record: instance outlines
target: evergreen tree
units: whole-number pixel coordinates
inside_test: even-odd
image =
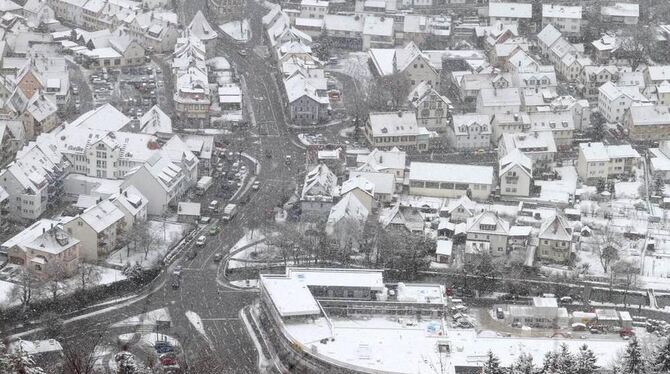
[[[500,362],[498,358],[489,350],[487,360],[484,364],[482,370],[482,374],[504,374],[505,370],[500,366]]]
[[[670,338],[667,338],[664,344],[660,346],[655,359],[654,365],[654,369],[659,373],[670,373]]]
[[[639,343],[635,337],[629,343],[623,358],[622,371],[628,374],[647,374],[646,367],[642,354],[641,348]]]
[[[522,353],[517,359],[513,365],[511,369],[510,374],[534,374],[535,370],[532,356],[526,353]]]
[[[557,373],[564,374],[573,374],[575,369],[575,359],[573,355],[569,350],[566,344],[561,344],[558,354],[557,361],[558,370]]]
[[[541,373],[551,374],[558,372],[558,355],[556,351],[552,351],[546,353],[544,358]]]
[[[594,353],[589,348],[585,343],[579,350],[576,361],[575,370],[575,374],[594,374],[599,367],[596,365],[597,359]]]

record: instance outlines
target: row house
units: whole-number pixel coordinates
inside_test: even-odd
[[[498,144],[504,134],[512,134],[526,132],[530,127],[530,118],[527,112],[520,112],[516,113],[500,113],[493,116],[491,120],[492,134],[492,143],[496,145]]]
[[[577,164],[577,171],[580,178],[587,184],[594,184],[601,180],[605,180],[618,177],[622,175],[629,175],[633,173],[640,160],[640,154],[628,144],[622,145],[606,145],[597,141],[596,143],[580,143]]]
[[[639,4],[633,3],[614,3],[614,4],[602,6],[600,10],[601,20],[606,23],[610,23],[628,25],[637,25],[639,18]]]
[[[600,86],[607,82],[618,80],[620,75],[620,71],[618,67],[613,65],[591,65],[583,68],[579,76],[579,88],[583,97],[589,100],[593,100],[598,98]]]
[[[530,123],[529,132],[549,132],[553,137],[558,151],[569,150],[572,146],[574,132],[575,128],[572,114],[567,111],[539,111],[530,113],[529,114]]]
[[[319,164],[307,173],[301,192],[300,199],[300,204],[303,217],[315,218],[325,216],[331,209],[339,197],[338,177],[324,164]]]
[[[178,39],[177,43],[174,48],[173,69],[175,76],[175,91],[173,95],[173,99],[175,104],[175,110],[178,117],[188,119],[195,119],[204,120],[209,118],[209,111],[211,103],[210,90],[207,67],[205,63],[206,55],[206,49],[203,42],[194,35],[189,35]]]

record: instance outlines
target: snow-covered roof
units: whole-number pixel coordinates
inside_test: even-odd
[[[324,200],[331,201],[338,194],[337,177],[325,164],[319,164],[306,175],[302,190],[301,197],[302,200]]]
[[[614,5],[601,6],[601,14],[607,16],[630,17],[639,17],[639,4],[633,3],[615,3]]]
[[[361,178],[366,180],[373,184],[375,194],[385,194],[389,195],[394,193],[395,187],[395,178],[394,174],[381,172],[352,171],[351,171],[350,174],[350,178]]]
[[[201,210],[201,205],[200,203],[188,202],[179,202],[178,205],[178,209],[177,211],[178,215],[191,216],[200,216]]]
[[[380,17],[369,15],[365,17],[363,30],[363,34],[366,35],[388,37],[393,37],[393,29],[394,21],[392,17]]]
[[[514,149],[518,149],[525,153],[529,153],[544,152],[555,153],[557,149],[555,141],[552,132],[548,131],[538,131],[531,133],[504,133],[502,139],[505,151],[510,152]]]
[[[129,123],[130,119],[112,105],[110,104],[106,104],[83,114],[68,125],[74,127],[78,127],[82,129],[86,128],[96,130],[117,131]]]
[[[670,107],[665,105],[633,105],[630,109],[630,116],[634,126],[647,125],[663,125],[670,124]]]
[[[482,89],[479,93],[481,100],[478,100],[478,105],[480,102],[482,106],[487,107],[512,106],[520,106],[521,104],[519,89],[512,87],[504,88],[499,89],[495,88],[488,88]]]
[[[410,181],[422,181],[445,182],[469,184],[478,184],[489,185],[493,184],[493,168],[489,166],[468,165],[458,164],[435,163],[417,162],[411,162],[410,165],[409,177]]]
[[[512,237],[528,237],[531,233],[534,227],[530,226],[516,226],[516,225],[510,227],[509,234]]]
[[[43,234],[43,232],[59,225],[60,223],[59,221],[48,219],[40,219],[31,225],[9,239],[0,245],[4,252],[5,251],[10,248],[15,246],[24,244],[29,243],[33,241]]]
[[[369,124],[373,136],[393,136],[416,135],[420,133],[419,127],[417,123],[416,117],[413,112],[408,111],[404,112],[400,111],[401,112],[373,112],[369,114]]]
[[[559,18],[578,19],[582,19],[582,6],[569,6],[549,4],[542,4],[542,18]]]
[[[362,223],[366,220],[370,212],[355,194],[351,193],[346,193],[331,209],[327,221],[327,225],[331,227],[343,219],[351,219]]]
[[[155,135],[157,133],[172,133],[172,119],[155,104],[150,110],[143,114],[139,121],[140,125],[140,132],[147,134]]]
[[[363,32],[364,25],[365,19],[362,17],[354,15],[345,15],[327,14],[324,18],[324,26],[325,30],[330,31],[341,31],[359,34]]]
[[[659,82],[667,80],[670,80],[670,65],[653,65],[647,67],[647,72],[649,79],[653,82]]]
[[[560,214],[557,214],[552,217],[545,220],[542,224],[538,235],[539,239],[544,240],[572,241],[572,235],[570,230],[570,226],[568,222],[564,216]]]
[[[466,224],[468,232],[482,232],[492,234],[509,235],[510,223],[499,217],[497,213],[490,211],[483,211],[477,215],[468,219]],[[489,230],[488,228],[494,228],[494,230]],[[486,228],[482,228],[483,224]]]
[[[514,149],[508,153],[499,160],[499,174],[501,177],[507,173],[511,169],[515,166],[518,166],[532,178],[532,160],[522,152],[518,149]]]
[[[200,39],[204,41],[216,39],[218,36],[218,34],[212,27],[206,19],[201,10],[197,11],[188,27],[189,31]]]
[[[406,153],[395,148],[389,151],[384,151],[376,148],[368,154],[357,155],[356,162],[359,167],[368,166],[378,171],[389,169],[396,169],[401,170],[406,168]]]
[[[530,19],[532,16],[532,4],[518,3],[490,2],[489,3],[488,13],[489,17],[504,18],[521,18]]]
[[[610,159],[623,158],[641,158],[640,154],[629,144],[622,144],[620,145],[607,145],[606,150],[607,154]]]
[[[301,316],[312,315],[318,315],[322,312],[307,285],[300,281],[296,278],[265,274],[260,274],[260,280],[261,286],[267,293],[278,312],[281,317]]]
[[[125,187],[121,192],[110,196],[109,200],[126,210],[131,216],[135,217],[148,203],[148,199],[133,185],[128,185],[130,186]]]
[[[610,81],[607,81],[598,88],[600,93],[601,93],[610,101],[618,100],[617,99],[622,96],[625,96],[634,102],[649,102],[650,100],[645,97],[640,91],[638,86],[619,86]]]
[[[124,218],[123,212],[111,202],[107,200],[103,200],[96,205],[87,209],[82,213],[80,214],[80,218],[90,226],[95,232],[100,233],[112,225]]]
[[[31,115],[35,121],[41,122],[57,112],[57,105],[50,99],[42,93],[36,92],[30,100],[26,109]]]
[[[310,286],[352,287],[359,287],[368,288],[374,290],[381,290],[384,288],[383,277],[383,270],[363,269],[342,269],[300,268],[296,267],[294,268],[288,267],[287,272],[291,277],[299,280],[303,283]]]
[[[594,48],[599,51],[611,51],[617,49],[620,45],[620,41],[615,35],[605,34],[599,39],[595,40],[591,43]]]
[[[59,352],[63,350],[62,346],[58,341],[54,339],[30,341],[19,339],[9,344],[8,351],[13,354],[30,355],[28,356],[38,355],[51,352]]]
[[[579,146],[580,152],[583,156],[587,162],[609,161],[609,157],[605,145],[601,142],[592,142],[588,143],[580,143]]]
[[[437,240],[436,247],[436,253],[437,255],[450,256],[452,255],[453,242],[450,240],[446,240],[440,239],[442,240]]]

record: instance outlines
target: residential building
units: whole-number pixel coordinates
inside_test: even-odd
[[[644,79],[647,86],[654,86],[662,84],[664,82],[670,81],[670,65],[652,65],[646,67],[643,71],[644,75]]]
[[[370,59],[370,63],[373,68],[373,74],[380,77],[398,74],[404,74],[409,81],[411,86],[410,90],[414,90],[421,82],[425,82],[432,87],[439,87],[440,81],[440,72],[441,66],[435,66],[428,54],[422,52],[415,43],[411,42],[400,48],[386,49],[372,48],[368,53]]]
[[[113,195],[108,198],[115,206],[123,212],[124,216],[124,222],[123,227],[132,227],[136,222],[145,221],[147,218],[147,211],[148,201],[136,187],[132,186],[127,186],[126,188],[122,188],[119,193]]]
[[[515,149],[517,149],[530,158],[533,162],[533,169],[541,169],[552,163],[555,158],[557,150],[553,135],[547,131],[542,132],[525,133],[507,134],[503,134],[502,141],[498,143],[499,151],[499,158],[503,157]]]
[[[326,80],[321,78],[306,78],[301,75],[294,75],[284,81],[284,84],[288,100],[291,119],[294,123],[301,125],[307,125],[320,123],[330,119],[330,102],[326,92]]]
[[[492,133],[492,143],[497,145],[504,134],[511,134],[524,132],[530,129],[530,118],[527,112],[519,112],[517,113],[500,113],[493,116],[491,121]]]
[[[0,171],[0,185],[9,195],[9,203],[8,208],[10,212],[9,218],[15,221],[32,221],[38,218],[49,208],[60,202],[63,195],[63,181],[68,163],[57,150],[56,140],[52,138],[45,138],[38,142],[31,142],[16,153],[16,159]]]
[[[374,189],[373,197],[378,202],[374,205],[387,205],[393,202],[397,188],[396,187],[398,184],[395,176],[392,174],[384,172],[358,171],[351,171],[349,175],[350,179],[359,178],[366,180],[373,185]]]
[[[550,24],[554,25],[563,34],[570,37],[581,36],[582,12],[582,6],[572,6],[552,4],[542,4],[542,26],[543,28]]]
[[[599,92],[599,87],[603,84],[607,82],[618,80],[620,73],[618,67],[613,65],[593,65],[584,67],[580,74],[579,79],[581,86],[581,91],[584,98],[591,100],[598,98]]]
[[[356,238],[351,231],[358,227],[362,227],[370,214],[370,209],[359,199],[358,195],[351,193],[347,193],[331,208],[326,223],[326,234],[337,237],[346,235],[350,237],[353,242]],[[351,246],[357,246],[359,243],[352,242]]]
[[[215,51],[218,38],[218,34],[206,19],[201,10],[197,11],[188,27],[191,35],[195,36],[202,41],[205,46],[205,49],[209,57],[213,57]]]
[[[366,209],[370,212],[377,208],[375,200],[375,184],[360,175],[350,176],[350,178],[343,182],[340,187],[339,194],[342,198],[347,194],[353,194]]]
[[[601,64],[605,64],[609,62],[614,52],[619,49],[621,43],[619,38],[618,38],[613,34],[603,34],[600,39],[595,40],[591,42],[591,46],[593,51],[593,55],[595,62]]]
[[[491,148],[491,137],[492,131],[491,120],[491,116],[484,114],[462,114],[453,116],[452,124],[449,128],[447,135],[449,145],[459,151],[474,151]]]
[[[515,149],[503,157],[499,161],[499,171],[498,173],[500,181],[499,185],[501,195],[512,196],[521,196],[526,197],[530,196],[533,180],[533,175],[532,160],[518,149]]]
[[[623,86],[617,85],[609,81],[599,87],[598,104],[599,111],[609,123],[621,123],[624,119],[625,114],[632,105],[637,104],[649,103],[651,106],[651,101],[641,93],[637,86]]]
[[[449,263],[451,259],[452,255],[453,245],[453,241],[449,240],[442,239],[438,239],[436,243],[436,261],[440,263]]]
[[[199,177],[213,174],[214,163],[216,159],[214,153],[215,149],[214,136],[210,135],[186,134],[180,136],[180,138],[187,147],[198,159],[198,175]]]
[[[658,141],[670,139],[670,107],[663,105],[632,105],[626,115],[624,121],[624,126],[628,131],[629,138],[633,141]]]
[[[539,241],[537,251],[537,255],[539,259],[557,263],[569,263],[572,257],[573,246],[572,245],[572,229],[567,220],[562,214],[557,214],[552,217],[544,221],[540,228],[538,236]]]
[[[350,15],[328,14],[324,16],[324,35],[333,40],[334,45],[354,50],[359,50],[363,49],[363,34],[365,19],[366,18],[359,15]]]
[[[490,2],[488,6],[488,13],[490,24],[500,22],[508,24],[511,23],[517,23],[520,21],[530,21],[532,17],[532,4],[523,3]]]
[[[494,186],[493,173],[493,168],[488,166],[482,166],[438,163],[411,162],[409,172],[410,195],[456,198],[465,195],[478,200],[487,200]]]
[[[417,124],[416,116],[411,112],[400,112],[382,112],[370,113],[367,121],[365,130],[367,139],[371,146],[377,148],[384,150],[389,150],[395,148],[406,150],[415,150],[424,151],[428,150],[431,133],[425,128]]]
[[[615,4],[602,6],[600,12],[602,21],[607,23],[631,25],[635,25],[638,23],[639,15],[639,4],[635,3],[613,3]]]
[[[102,200],[97,204],[85,210],[79,215],[64,221],[64,228],[68,233],[81,241],[81,245],[80,256],[84,259],[90,261],[96,261],[102,256],[109,253],[116,248],[118,241],[118,236],[129,227],[125,227],[124,214],[116,205],[107,200]]]
[[[388,17],[368,15],[364,17],[362,46],[364,51],[373,48],[386,48],[393,47],[395,41],[394,38],[394,21],[392,17]]]
[[[551,47],[562,37],[562,33],[551,23],[550,23],[542,27],[544,28],[537,35],[538,42],[542,55],[545,57],[549,57],[551,52]]]
[[[440,209],[440,216],[443,217],[448,218],[451,223],[463,223],[478,213],[478,209],[477,204],[464,195],[456,199],[450,199],[447,204]]]
[[[573,136],[575,128],[572,113],[568,111],[538,111],[536,112],[529,113],[530,125],[529,132],[550,132],[554,139],[558,151],[565,150],[572,148]]]
[[[510,87],[513,85],[512,76],[510,73],[501,73],[497,71],[482,73],[474,73],[467,71],[454,71],[452,74],[452,81],[458,90],[461,100],[466,101],[475,101],[482,89],[496,88],[497,89],[505,89]]]
[[[300,197],[300,201],[303,219],[318,217],[323,217],[333,206],[336,202],[339,196],[339,192],[337,176],[325,165],[319,164],[306,175]]]
[[[173,68],[173,72],[175,76],[175,91],[173,97],[177,116],[181,118],[203,120],[209,118],[209,110],[211,102],[207,67],[205,63],[206,55],[206,50],[204,44],[200,39],[193,35],[189,35],[178,39],[174,49]]]
[[[25,134],[23,124],[20,120],[0,120],[0,166],[3,166],[14,160],[17,152],[24,143],[25,139]]]
[[[6,255],[8,263],[21,266],[39,276],[46,276],[51,266],[57,266],[68,274],[74,274],[77,270],[81,247],[80,240],[65,231],[61,223],[53,220],[43,219],[34,223],[1,245],[0,251]]]
[[[587,184],[594,184],[601,180],[605,180],[623,175],[628,175],[632,174],[640,159],[639,153],[628,144],[622,145],[606,145],[600,142],[592,143],[580,143],[577,166],[578,176]]]
[[[24,128],[30,128],[35,137],[36,137],[45,132],[49,132],[56,127],[58,118],[57,113],[57,106],[50,98],[40,91],[38,91],[30,98],[23,114],[23,118]]]
[[[499,217],[497,213],[490,211],[484,211],[467,220],[466,239],[466,261],[469,256],[486,253],[496,257],[505,256],[507,253],[508,239],[510,227],[508,222]]]
[[[659,178],[666,182],[670,181],[670,140],[665,140],[660,142],[658,148],[649,148],[649,168],[654,179]]]
[[[476,109],[477,113],[492,115],[503,113],[517,113],[521,111],[521,102],[519,89],[511,87],[502,89],[490,88],[480,90],[477,100]]]
[[[451,121],[451,101],[445,96],[438,93],[431,85],[422,80],[410,94],[408,98],[411,107],[415,112],[418,124],[431,131],[435,131],[438,133],[445,133],[447,130]]]
[[[300,18],[313,18],[322,19],[326,16],[328,12],[329,2],[322,0],[302,0],[300,3]]]

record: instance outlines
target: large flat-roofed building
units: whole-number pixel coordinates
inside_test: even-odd
[[[455,198],[468,195],[473,199],[486,200],[489,196],[493,188],[494,181],[493,176],[493,168],[488,166],[415,162],[410,163],[409,181],[410,185],[410,194],[414,195]]]

